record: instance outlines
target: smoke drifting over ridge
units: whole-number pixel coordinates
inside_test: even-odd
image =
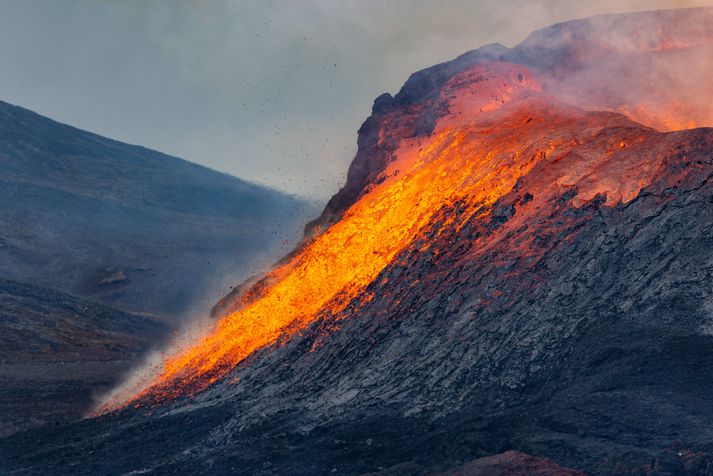
[[[411,1],[377,2],[209,2],[198,6],[193,2],[109,2],[75,1],[49,4],[31,0],[24,2],[2,1],[0,56],[5,71],[0,81],[3,99],[29,107],[66,122],[123,140],[152,147],[229,173],[321,200],[335,192],[356,149],[353,133],[368,114],[372,99],[384,91],[395,92],[410,73],[487,43],[498,42],[510,47],[523,40],[529,32],[556,22],[601,13],[713,5],[713,1],[632,0],[627,2],[607,0],[589,4],[561,0],[496,2],[492,0],[439,2]],[[67,53],[57,58],[55,45],[62,45]]]

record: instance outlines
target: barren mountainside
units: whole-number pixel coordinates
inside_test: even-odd
[[[412,75],[398,94],[380,96],[359,132],[358,149],[345,186],[308,228],[304,243],[261,279],[233,295],[211,333],[182,348],[169,351],[163,366],[134,386],[120,388],[89,420],[21,433],[0,441],[0,468],[12,474],[54,473],[337,474],[480,474],[707,475],[713,467],[713,310],[713,140],[710,75],[713,71],[713,8],[604,16],[561,24],[534,33],[513,50],[493,44]]]
[[[299,199],[152,150],[115,141],[50,120],[25,109],[0,102],[0,274],[4,277],[56,289],[126,309],[157,314],[175,324],[189,310],[202,305],[208,296],[217,296],[225,277],[244,279],[259,266],[283,253],[283,241],[292,242],[298,237],[303,219],[311,213],[311,205]]]

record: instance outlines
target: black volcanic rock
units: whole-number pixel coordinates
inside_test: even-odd
[[[145,148],[121,143],[58,123],[21,108],[0,101],[0,276],[57,289],[124,308],[159,314],[174,322],[197,302],[219,294],[227,278],[234,282],[246,278],[253,267],[284,254],[284,241],[293,242],[312,207],[299,199]]]

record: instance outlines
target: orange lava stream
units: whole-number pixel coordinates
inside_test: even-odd
[[[214,332],[183,354],[167,359],[163,372],[151,393],[159,397],[185,393],[181,381],[197,390],[216,380],[255,350],[274,343],[288,329],[294,331],[304,327],[315,319],[318,312],[324,309],[336,314],[375,278],[429,221],[435,211],[467,194],[475,202],[490,204],[513,186],[523,170],[510,170],[490,161],[488,153],[465,157],[456,155],[455,151],[464,138],[461,131],[445,131],[430,141],[430,146],[416,154],[417,163],[407,175],[385,181],[351,208],[344,218],[319,237],[289,263],[271,274],[282,277],[257,300],[219,322]]]

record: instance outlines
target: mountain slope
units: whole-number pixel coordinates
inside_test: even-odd
[[[58,123],[21,108],[0,102],[0,270],[4,277],[37,284],[109,303],[123,308],[157,313],[174,319],[224,285],[220,278],[245,279],[253,269],[281,253],[282,242],[295,239],[310,206],[298,199],[145,148],[124,144]]]
[[[681,107],[672,108],[664,96],[711,76],[703,69],[626,94],[638,65],[656,65],[658,73],[698,56],[704,66],[713,43],[713,9],[599,17],[560,25],[538,32],[512,51],[493,45],[413,75],[398,95],[380,97],[360,132],[359,149],[346,186],[312,225],[304,244],[264,278],[240,294],[211,334],[168,357],[158,376],[107,403],[103,410],[120,410],[67,426],[26,432],[0,442],[0,468],[20,473],[107,472],[294,474],[426,474],[482,468],[528,474],[515,450],[535,455],[529,461],[545,474],[567,474],[565,467],[591,474],[708,474],[713,464],[713,371],[711,317],[713,258],[713,128],[684,129],[691,123],[712,124],[704,103],[682,89]]]

